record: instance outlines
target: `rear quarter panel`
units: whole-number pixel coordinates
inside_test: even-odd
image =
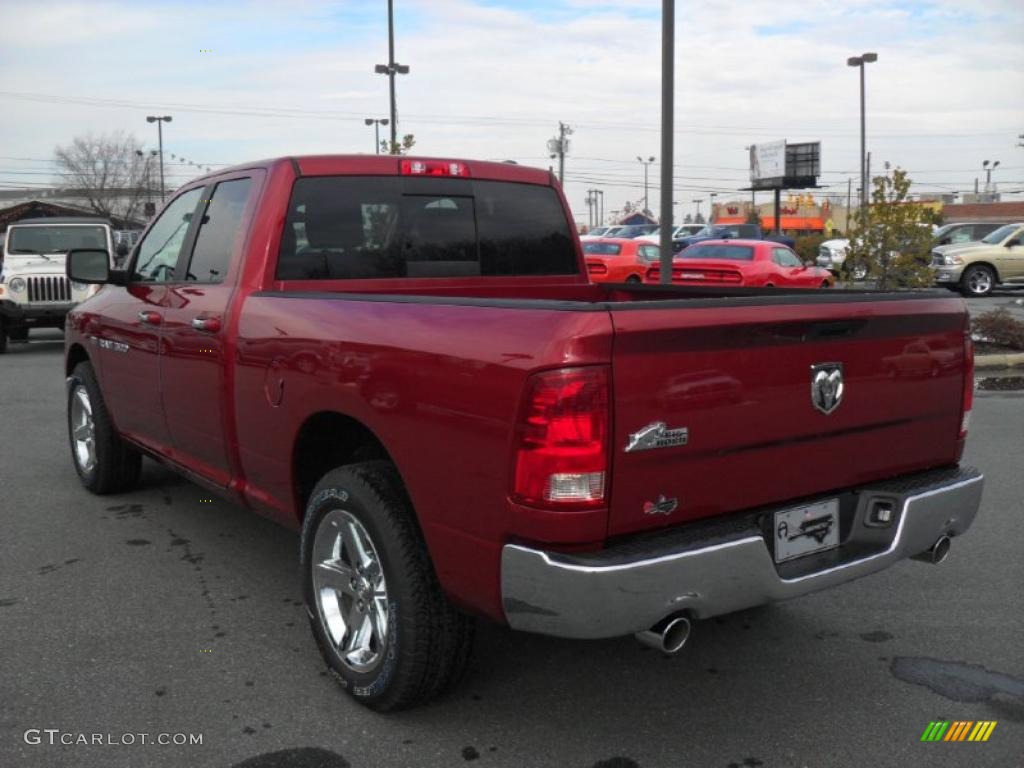
[[[427,303],[255,294],[247,299],[239,321],[235,391],[239,455],[256,503],[285,524],[297,525],[302,515],[295,498],[291,463],[292,449],[301,426],[315,413],[334,412],[349,416],[369,428],[385,446],[403,478],[422,527],[442,585],[459,602],[500,619],[499,580],[500,547],[511,537],[580,539],[580,530],[549,531],[526,515],[513,514],[508,498],[512,429],[526,377],[533,369],[609,362],[611,350],[610,319],[606,311],[581,312]],[[284,400],[275,408],[266,394],[283,386]],[[607,512],[600,510],[602,537]]]

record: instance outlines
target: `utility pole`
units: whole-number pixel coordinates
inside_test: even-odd
[[[599,197],[599,215],[598,226],[603,226],[605,218],[604,217],[604,194],[603,190],[596,190]]]
[[[675,11],[674,0],[662,0],[662,53],[661,130],[661,170],[659,246],[660,282],[666,285],[671,284],[673,253],[672,243],[673,173],[674,151],[673,137],[674,125],[674,41]]]
[[[410,66],[396,63],[394,56],[394,33],[393,10],[393,0],[388,0],[388,27],[389,49],[389,61],[387,65],[375,65],[375,72],[379,74],[387,74],[389,78],[390,102],[390,141],[391,145],[390,149],[392,154],[397,153],[397,120],[395,74],[409,74]]]
[[[552,159],[557,157],[559,161],[559,182],[564,185],[564,174],[565,156],[568,152],[569,145],[566,137],[570,135],[575,131],[560,120],[559,125],[559,134],[557,138],[553,138],[548,141],[548,149]]]
[[[588,210],[588,229],[594,229],[594,205],[596,202],[596,197],[593,189],[588,189],[585,200]]]
[[[850,211],[852,199],[852,177],[848,177],[848,187],[846,208],[845,221],[845,230],[848,235],[851,227],[849,225],[850,219]]]

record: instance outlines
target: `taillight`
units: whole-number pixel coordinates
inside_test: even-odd
[[[531,506],[568,509],[598,508],[605,504],[607,487],[609,432],[609,384],[607,367],[579,367],[537,373],[528,380],[524,401],[516,429],[515,464],[512,496],[515,500]]]
[[[605,275],[608,273],[608,269],[605,264],[598,262],[592,262],[588,261],[587,264],[588,274]]]
[[[467,164],[457,161],[435,160],[402,160],[400,164],[400,170],[403,175],[447,176],[458,177],[466,177],[470,176]]]
[[[962,440],[967,436],[971,412],[973,404],[974,386],[974,348],[969,327],[964,334],[964,378],[962,400],[962,416],[959,436]]]

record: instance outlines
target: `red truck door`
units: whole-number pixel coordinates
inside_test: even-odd
[[[168,285],[173,279],[180,252],[190,230],[194,213],[201,197],[201,187],[183,192],[167,206],[139,243],[126,290],[118,295],[118,300],[107,307],[94,340],[105,391],[117,394],[109,398],[106,404],[119,430],[136,440],[161,452],[166,450],[170,441],[161,401],[159,370],[159,355]]]
[[[173,448],[171,456],[174,460],[218,485],[227,487],[232,475],[227,442],[229,430],[226,406],[232,385],[227,339],[228,312],[236,281],[255,179],[251,174],[227,179],[205,188],[200,205],[199,223],[192,238],[185,244],[178,263],[177,278],[168,288],[163,327],[163,345],[160,364],[163,407],[166,414]]]

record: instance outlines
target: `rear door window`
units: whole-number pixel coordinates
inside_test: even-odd
[[[244,178],[220,182],[214,189],[203,215],[189,264],[186,269],[185,280],[212,283],[222,282],[228,269],[252,183],[250,179]]]
[[[335,279],[577,274],[576,255],[567,219],[554,188],[535,185],[461,179],[390,177],[313,177],[297,179],[284,228],[277,272],[278,279]]]

